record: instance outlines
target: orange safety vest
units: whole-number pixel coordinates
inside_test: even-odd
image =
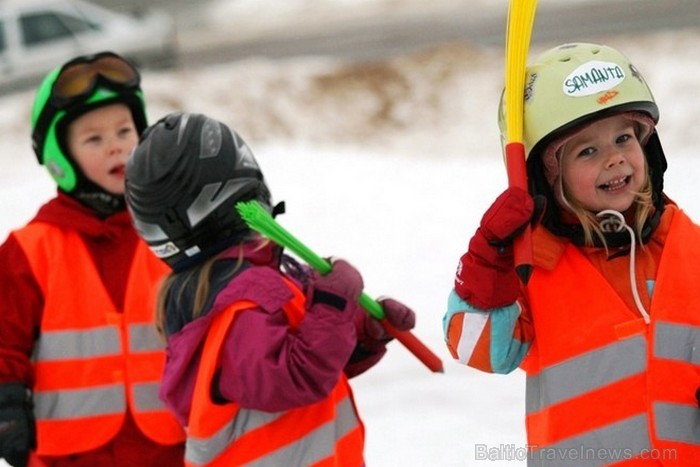
[[[323,467],[339,466],[348,467],[363,466],[364,428],[357,412],[347,378],[342,374],[336,386],[325,399],[314,404],[286,411],[273,413],[241,408],[237,403],[217,404],[211,400],[211,382],[219,365],[220,351],[228,331],[238,312],[258,306],[253,301],[242,300],[234,303],[213,317],[203,349],[196,381],[188,427],[185,461],[188,467],[223,467],[238,466],[250,463],[260,467],[268,466],[272,467],[301,465]],[[294,298],[283,307],[293,333],[304,316],[305,297],[297,287],[285,279],[288,286],[294,293]]]
[[[62,456],[98,448],[112,439],[123,425],[127,408],[131,411],[136,424],[145,435],[159,444],[170,445],[182,442],[185,437],[183,430],[158,397],[159,384],[165,361],[164,344],[155,331],[154,317],[156,284],[167,270],[166,266],[150,252],[145,244],[139,240],[130,269],[123,312],[118,312],[103,284],[87,249],[78,234],[44,223],[33,223],[14,233],[25,254],[43,295],[44,307],[40,331],[33,355],[35,382],[33,393],[37,430],[37,454],[41,456]]]
[[[551,271],[536,267],[526,291],[535,329],[535,342],[523,366],[527,373],[526,418],[531,465],[544,466],[597,466],[602,465],[697,466],[700,461],[700,411],[695,395],[700,383],[700,231],[681,210],[673,218],[659,265],[649,313],[652,321],[647,326],[636,310],[630,310],[606,280],[575,246],[568,245],[556,267]]]

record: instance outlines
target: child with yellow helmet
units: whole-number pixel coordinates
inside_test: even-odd
[[[666,160],[656,129],[660,112],[649,88],[638,69],[621,52],[604,45],[571,42],[544,52],[527,67],[524,107],[524,139],[530,191],[510,187],[488,208],[459,265],[443,322],[446,342],[453,357],[462,363],[491,373],[509,373],[519,367],[526,371],[526,421],[530,461],[538,465],[695,465],[700,457],[700,441],[696,428],[700,418],[696,393],[700,387],[700,361],[693,350],[700,341],[700,315],[692,308],[699,300],[700,229],[662,192]],[[533,273],[526,285],[520,282],[514,269],[513,240],[532,223]],[[499,117],[503,134],[506,106],[502,100]]]

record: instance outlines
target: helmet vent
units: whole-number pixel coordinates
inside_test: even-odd
[[[247,180],[241,180],[231,179],[222,184],[221,182],[211,183],[202,187],[198,195],[187,210],[188,219],[192,227],[197,225],[223,203],[228,199],[238,193],[240,189],[248,183]]]
[[[221,127],[217,121],[207,118],[203,123],[200,135],[201,140],[200,142],[201,152],[199,157],[203,159],[217,156],[218,155],[222,145],[222,132]]]

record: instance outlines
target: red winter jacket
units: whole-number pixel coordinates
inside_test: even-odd
[[[11,382],[21,382],[31,388],[34,382],[33,368],[30,358],[41,321],[44,301],[24,253],[15,236],[11,233],[0,248],[0,301],[2,308],[0,319],[0,384]],[[117,309],[122,308],[129,268],[138,239],[127,211],[118,213],[103,220],[96,213],[60,191],[58,196],[45,204],[30,223],[40,221],[75,230],[80,234],[94,261],[101,278]],[[66,459],[45,460],[48,465],[75,465],[182,465],[183,446],[165,447],[155,444],[138,431],[132,419],[128,418],[120,434],[108,445],[80,456],[70,462]]]

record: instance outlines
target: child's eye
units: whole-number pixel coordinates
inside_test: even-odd
[[[593,147],[586,147],[578,153],[578,157],[583,157],[593,155],[595,152],[595,148]]]
[[[631,134],[623,134],[619,136],[616,141],[618,144],[622,144],[627,142],[631,140],[634,136]]]

